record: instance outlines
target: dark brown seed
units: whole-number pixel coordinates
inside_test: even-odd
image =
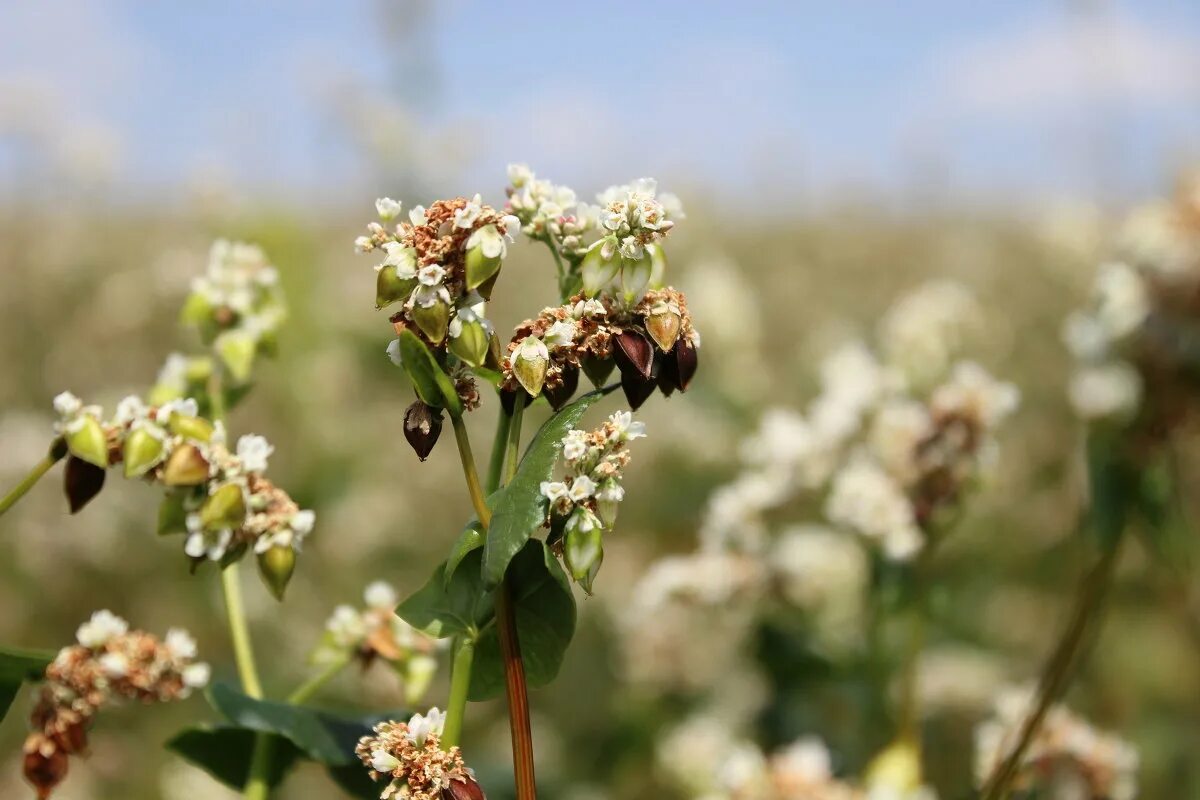
[[[644,378],[650,378],[653,362],[653,345],[647,337],[638,331],[634,330],[626,330],[614,337],[616,346],[613,350],[617,363],[623,374],[630,371],[636,371]]]
[[[561,382],[552,388],[547,385],[543,389],[543,393],[554,410],[558,410],[568,402],[577,390],[579,381],[579,368],[566,364],[562,369]]]
[[[87,748],[87,734],[85,726],[81,721],[67,727],[53,736],[55,742],[64,753],[71,754],[77,754],[84,753]]]
[[[43,755],[38,748],[25,754],[23,767],[25,777],[37,791],[39,800],[45,800],[50,797],[52,791],[66,777],[68,770],[68,755],[55,747],[49,755]]]
[[[462,779],[452,779],[442,791],[442,800],[486,800],[486,796],[481,787],[473,778],[467,776]]]
[[[522,388],[515,390],[500,389],[500,398],[502,406],[506,413],[511,416],[515,409],[516,399],[518,395],[524,398],[524,402],[526,407],[533,401],[534,397],[530,395]]]
[[[613,359],[600,359],[590,355],[586,355],[581,360],[581,364],[583,371],[597,388],[602,387],[616,365]]]
[[[675,357],[677,374],[677,384],[681,391],[686,391],[697,370],[698,364],[698,352],[687,340],[681,338],[677,343],[673,351]]]
[[[436,444],[441,432],[443,424],[443,415],[442,411],[417,400],[406,410],[403,429],[405,437],[422,462],[426,459]]]
[[[64,474],[64,491],[68,500],[70,513],[76,513],[101,491],[104,485],[106,473],[104,469],[71,455],[67,458]]]
[[[655,365],[657,385],[664,397],[670,397],[675,390],[679,388],[677,362],[673,351],[663,356],[657,356]]]
[[[631,409],[636,410],[654,393],[657,381],[653,378],[645,378],[632,369],[622,373],[621,385]]]

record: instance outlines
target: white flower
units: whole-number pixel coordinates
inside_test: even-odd
[[[577,530],[586,533],[603,526],[594,513],[585,506],[580,505],[575,507],[575,509],[567,520],[566,527],[567,531],[572,531]]]
[[[527,164],[519,163],[507,165],[507,174],[510,184],[515,188],[520,188],[534,180],[534,173]]]
[[[373,240],[366,235],[357,237],[354,241],[355,251],[361,253],[368,252],[374,248]]]
[[[513,355],[513,359],[522,358],[535,361],[539,359],[548,360],[549,356],[549,352],[547,347],[543,340],[534,336],[527,336],[521,340]]]
[[[836,524],[846,526],[882,544],[887,555],[899,559],[905,559],[919,549],[922,537],[916,523],[912,505],[897,483],[872,460],[860,457],[853,460],[836,474],[825,507],[826,516]]]
[[[434,707],[427,714],[423,715],[418,713],[413,715],[408,722],[407,738],[418,746],[423,746],[427,738],[431,734],[442,735],[446,717],[445,713]]]
[[[386,347],[386,353],[389,359],[396,366],[402,366],[402,362],[400,352],[400,339],[395,339]]]
[[[442,303],[449,304],[451,299],[448,291],[445,286],[439,285],[430,286],[428,285],[420,285],[414,292],[410,300],[412,304],[425,308],[431,307],[440,302]]]
[[[269,455],[275,450],[263,436],[252,434],[248,434],[239,438],[236,448],[236,453],[243,470],[252,473],[263,473],[267,468]]]
[[[642,259],[645,253],[644,245],[638,238],[631,236],[627,236],[621,240],[618,250],[624,258],[631,261],[637,261]]]
[[[553,323],[544,335],[544,342],[550,347],[562,347],[569,346],[574,343],[577,333],[577,327],[575,323],[569,320],[560,320]]]
[[[1097,274],[1094,288],[1098,319],[1113,339],[1121,338],[1140,326],[1149,312],[1150,303],[1145,282],[1135,269],[1126,264],[1117,262],[1102,265]]]
[[[173,658],[180,660],[191,660],[197,655],[197,645],[195,639],[185,630],[178,628],[171,628],[167,633],[164,642],[166,648]]]
[[[593,299],[582,300],[577,302],[572,309],[572,316],[576,319],[583,319],[588,317],[601,316],[606,316],[607,312],[603,304],[599,300],[592,298]]]
[[[1069,394],[1072,406],[1081,417],[1087,420],[1127,417],[1136,411],[1141,398],[1142,382],[1139,373],[1126,362],[1114,362],[1109,364],[1079,369],[1071,379]]]
[[[209,683],[211,676],[211,669],[209,664],[201,662],[187,665],[181,672],[181,676],[185,686],[191,689],[200,689],[205,687]]]
[[[948,381],[933,392],[930,403],[935,413],[962,415],[977,421],[986,428],[993,428],[1018,408],[1020,400],[1019,390],[1012,384],[996,380],[980,365],[969,361],[956,364]]]
[[[82,401],[72,393],[68,391],[64,391],[54,397],[53,402],[53,406],[55,410],[61,417],[66,418],[79,414],[83,407]]]
[[[920,466],[917,462],[919,446],[933,433],[934,426],[932,419],[924,404],[905,398],[884,402],[874,417],[869,435],[869,443],[874,455],[891,474],[904,485],[910,485],[920,477]]]
[[[417,226],[424,226],[427,222],[426,211],[425,207],[421,205],[418,205],[409,211],[409,218],[412,225]]]
[[[624,488],[615,480],[611,479],[604,482],[601,487],[594,495],[599,502],[618,503],[622,501],[625,493]]]
[[[569,462],[577,461],[585,456],[589,450],[585,432],[577,429],[572,429],[562,440],[562,456]]]
[[[194,558],[207,558],[214,561],[221,561],[232,539],[232,531],[228,528],[215,531],[205,529],[197,512],[187,515],[186,522],[188,535],[185,541],[184,551],[187,556]]]
[[[117,679],[124,677],[128,673],[129,663],[127,657],[121,653],[110,652],[103,655],[98,659],[98,663],[101,669],[107,677]]]
[[[423,286],[430,287],[436,287],[441,284],[446,274],[446,272],[443,267],[437,264],[431,264],[420,269],[417,275],[419,281]]]
[[[371,758],[371,767],[375,772],[383,774],[391,774],[401,766],[401,761],[388,752],[381,750],[372,751]]]
[[[548,499],[551,504],[567,496],[567,487],[565,483],[556,481],[554,482],[542,481],[539,488],[541,494]]]
[[[386,255],[382,265],[396,267],[398,278],[409,279],[417,275],[417,254],[414,248],[393,241],[383,244]]]
[[[379,217],[384,221],[389,221],[398,216],[403,204],[387,197],[376,199],[375,206]]]
[[[128,622],[107,610],[101,610],[94,613],[91,618],[77,629],[76,636],[78,642],[81,646],[91,649],[102,647],[114,638],[126,634],[128,630]]]
[[[614,430],[610,434],[609,439],[621,442],[629,442],[646,436],[644,423],[639,421],[634,422],[632,412],[626,411],[619,411],[614,413],[608,418]]]
[[[502,258],[506,255],[506,245],[505,236],[498,231],[495,225],[486,225],[472,232],[465,245],[468,249],[479,246],[483,256],[489,259]]]
[[[482,212],[482,202],[481,195],[476,194],[472,200],[464,207],[454,212],[454,226],[458,228],[468,229],[473,227]]]
[[[147,407],[140,397],[133,395],[129,395],[121,400],[116,406],[114,420],[119,425],[124,425],[143,418],[147,415],[148,411]]]
[[[348,648],[357,646],[367,634],[368,630],[367,624],[362,615],[354,607],[347,605],[339,605],[334,610],[327,622],[325,627],[334,643],[339,647]]]
[[[375,581],[366,587],[364,594],[365,603],[369,608],[391,611],[396,607],[398,600],[396,590],[388,583],[384,581]]]
[[[300,537],[305,536],[311,532],[315,524],[315,512],[311,510],[303,509],[296,512],[289,521],[289,528]]]
[[[596,490],[596,485],[587,475],[575,477],[573,480],[569,490],[569,497],[574,503],[579,503],[592,496]]]

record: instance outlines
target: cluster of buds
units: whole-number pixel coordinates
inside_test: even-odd
[[[388,721],[376,725],[372,736],[363,737],[355,749],[363,764],[368,767],[372,780],[389,780],[380,796],[381,800],[400,798],[407,800],[485,800],[484,792],[465,763],[457,746],[442,750],[440,743],[446,715],[434,707],[427,715],[415,714],[407,723]]]
[[[46,799],[67,774],[69,756],[86,753],[89,727],[99,709],[116,700],[129,700],[147,704],[179,700],[209,683],[209,665],[196,661],[196,643],[186,631],[172,628],[161,641],[148,633],[130,630],[127,622],[108,611],[98,611],[77,630],[77,644],[62,649],[48,668],[31,719],[32,730],[25,742],[24,772],[28,781],[36,788],[39,798]]]
[[[1017,792],[1046,791],[1057,797],[1085,798],[1089,800],[1133,800],[1137,795],[1138,753],[1133,746],[1118,737],[1099,731],[1064,707],[1056,706],[1050,710],[1022,759],[1013,787]],[[976,731],[976,779],[981,786],[986,782],[1015,746],[1027,717],[1032,710],[1034,695],[1031,690],[1009,688],[999,694],[994,705],[994,716],[980,725]]]
[[[666,396],[687,389],[698,365],[699,335],[692,323],[683,294],[669,287],[645,292],[637,305],[628,309],[616,303],[611,296],[588,297],[580,293],[561,306],[549,308],[517,327],[504,362],[503,398],[512,403],[521,389],[527,403],[544,394],[551,406],[559,409],[576,391],[581,369],[599,387],[616,366],[620,369],[622,388],[632,409],[638,409],[657,388]]]
[[[364,592],[365,608],[361,610],[350,605],[339,605],[327,621],[323,638],[311,657],[315,664],[327,664],[356,659],[365,669],[376,661],[382,661],[392,667],[404,680],[405,701],[410,704],[418,703],[427,690],[436,671],[435,653],[443,646],[445,640],[434,640],[415,629],[394,613],[398,600],[395,589],[387,582],[377,581],[367,586]]]
[[[273,448],[261,435],[241,436],[232,452],[227,448],[224,426],[199,416],[195,400],[176,400],[152,407],[134,395],[119,402],[113,418],[104,422],[101,407],[84,405],[75,395],[65,391],[56,397],[53,404],[60,417],[56,429],[69,455],[64,475],[67,498],[74,514],[102,490],[107,467],[121,464],[125,477],[159,484],[168,492],[159,513],[159,533],[186,533],[184,551],[197,565],[207,560],[230,564],[252,548],[257,556],[262,577],[276,597],[281,597],[295,567],[296,553],[315,522],[314,512],[300,509],[290,496],[263,475]]]
[[[577,201],[576,192],[569,187],[538,178],[526,164],[512,164],[507,167],[510,186],[505,190],[508,198],[505,209],[519,219],[524,233],[531,239],[548,243],[571,262],[577,262],[588,251],[583,238],[598,227],[599,208]]]
[[[382,310],[400,302],[403,306],[389,318],[398,329],[417,329],[439,354],[447,350],[467,365],[478,368],[487,360],[492,331],[483,315],[483,302],[490,298],[510,241],[520,229],[519,220],[485,205],[478,194],[472,199],[460,198],[436,201],[427,208],[417,206],[390,231],[381,223],[372,222],[368,234],[355,240],[359,252],[383,251],[386,257],[377,267],[376,306]],[[400,214],[400,204],[386,197],[376,202],[377,211],[385,224]]]
[[[190,293],[181,312],[182,322],[197,327],[205,344],[210,345],[234,383],[242,384],[250,379],[256,357],[275,352],[277,331],[287,315],[277,270],[270,264],[261,248],[251,244],[218,240],[211,247],[206,272],[193,280]],[[168,388],[160,382],[160,394]]]
[[[1116,260],[1103,264],[1097,272],[1088,308],[1072,313],[1064,327],[1064,337],[1078,364],[1070,386],[1070,399],[1078,414],[1089,422],[1136,428],[1147,439],[1160,440],[1183,421],[1194,403],[1196,378],[1200,371],[1200,336],[1197,332],[1200,319],[1200,284],[1200,178],[1182,185],[1174,201],[1155,203],[1133,214],[1120,233]]]
[[[589,593],[603,558],[603,532],[615,525],[619,504],[623,500],[622,473],[631,459],[627,443],[645,436],[643,423],[633,421],[631,412],[615,412],[602,426],[593,431],[572,430],[561,440],[561,461],[567,473],[563,480],[542,482],[539,491],[548,503],[547,521],[551,531],[551,543],[562,555],[571,575]]]

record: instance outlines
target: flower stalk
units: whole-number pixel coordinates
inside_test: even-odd
[[[0,499],[0,515],[4,514],[22,498],[55,464],[65,456],[67,451],[65,445],[61,439],[56,439],[47,454],[34,467],[10,492]]]

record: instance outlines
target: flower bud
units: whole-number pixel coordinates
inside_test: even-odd
[[[200,509],[200,521],[207,530],[234,529],[239,528],[245,520],[246,512],[245,499],[241,487],[233,482],[222,486],[209,496]]]
[[[410,316],[417,326],[430,340],[434,344],[439,344],[445,339],[448,329],[450,308],[448,303],[439,298],[428,305],[414,303]]]
[[[200,326],[213,321],[213,306],[205,294],[201,292],[191,292],[187,297],[180,312],[180,322],[185,325]]]
[[[229,374],[236,383],[245,383],[250,379],[257,348],[257,340],[246,331],[234,330],[225,332],[218,336],[214,345],[217,353]]]
[[[645,326],[649,335],[664,353],[669,352],[677,341],[680,333],[682,321],[679,313],[664,303],[656,305],[646,317]]]
[[[70,513],[76,513],[101,491],[104,485],[106,474],[105,469],[71,454],[67,459],[64,471],[64,491],[68,501]]]
[[[592,583],[599,570],[603,558],[602,531],[600,527],[594,526],[589,530],[585,530],[580,526],[569,526],[564,541],[564,559],[571,575],[587,593],[591,594]]]
[[[80,459],[101,468],[108,467],[108,445],[105,433],[99,421],[88,414],[83,414],[68,424],[65,440],[71,454]]]
[[[206,443],[211,440],[214,430],[212,423],[202,417],[190,416],[175,412],[172,413],[168,422],[168,428],[173,434],[197,441]]]
[[[512,370],[518,381],[531,397],[535,397],[541,392],[549,363],[549,354],[545,342],[533,336],[527,336],[518,345],[512,356]]]
[[[609,478],[601,483],[596,492],[597,515],[604,527],[611,530],[615,523],[620,503],[624,496],[624,489],[615,478]]]
[[[652,268],[652,260],[649,254],[643,251],[641,257],[634,259],[622,257],[621,276],[622,293],[625,303],[629,306],[636,304],[642,297],[649,285]]]
[[[418,400],[409,406],[405,413],[403,429],[405,437],[422,462],[426,459],[436,444],[443,426],[443,414],[441,410],[433,408],[422,401]]]
[[[486,800],[486,796],[482,788],[473,777],[467,775],[461,778],[452,778],[441,792],[441,800]]]
[[[614,337],[615,346],[613,350],[617,365],[621,370],[623,374],[633,372],[646,379],[650,377],[653,364],[653,347],[644,335],[634,329],[626,329]]]
[[[605,240],[601,240],[591,247],[584,257],[580,270],[584,294],[588,297],[593,297],[612,282],[616,277],[622,266],[622,260],[615,250],[604,246]]]
[[[569,365],[562,366],[560,379],[552,388],[549,384],[543,387],[543,392],[552,408],[557,411],[567,403],[575,393],[578,387],[579,379],[579,368]]]
[[[199,448],[189,443],[184,443],[175,449],[169,456],[163,469],[163,483],[168,486],[195,486],[206,482],[209,476],[209,464]]]
[[[161,438],[150,430],[142,426],[134,426],[129,432],[125,439],[123,450],[124,472],[126,478],[133,478],[142,476],[162,459],[164,451],[164,444]]]
[[[891,744],[873,758],[867,766],[865,774],[865,782],[868,790],[881,789],[891,790],[901,795],[919,789],[922,781],[922,770],[920,760],[920,750],[916,743],[907,737],[902,737]]]
[[[457,317],[450,325],[449,330],[451,337],[449,344],[449,350],[465,362],[474,367],[481,366],[488,356],[490,337],[488,332],[481,321],[477,319],[465,321]]]
[[[588,353],[580,359],[581,366],[584,372],[596,387],[602,387],[616,365],[612,359],[600,359]]]
[[[401,300],[407,299],[417,284],[416,277],[404,278],[399,275],[396,265],[385,264],[380,267],[377,273],[376,290],[376,308],[381,309]]]
[[[278,600],[282,601],[287,586],[294,572],[296,561],[296,552],[291,546],[273,546],[258,555],[257,559],[261,577],[273,596]]]

